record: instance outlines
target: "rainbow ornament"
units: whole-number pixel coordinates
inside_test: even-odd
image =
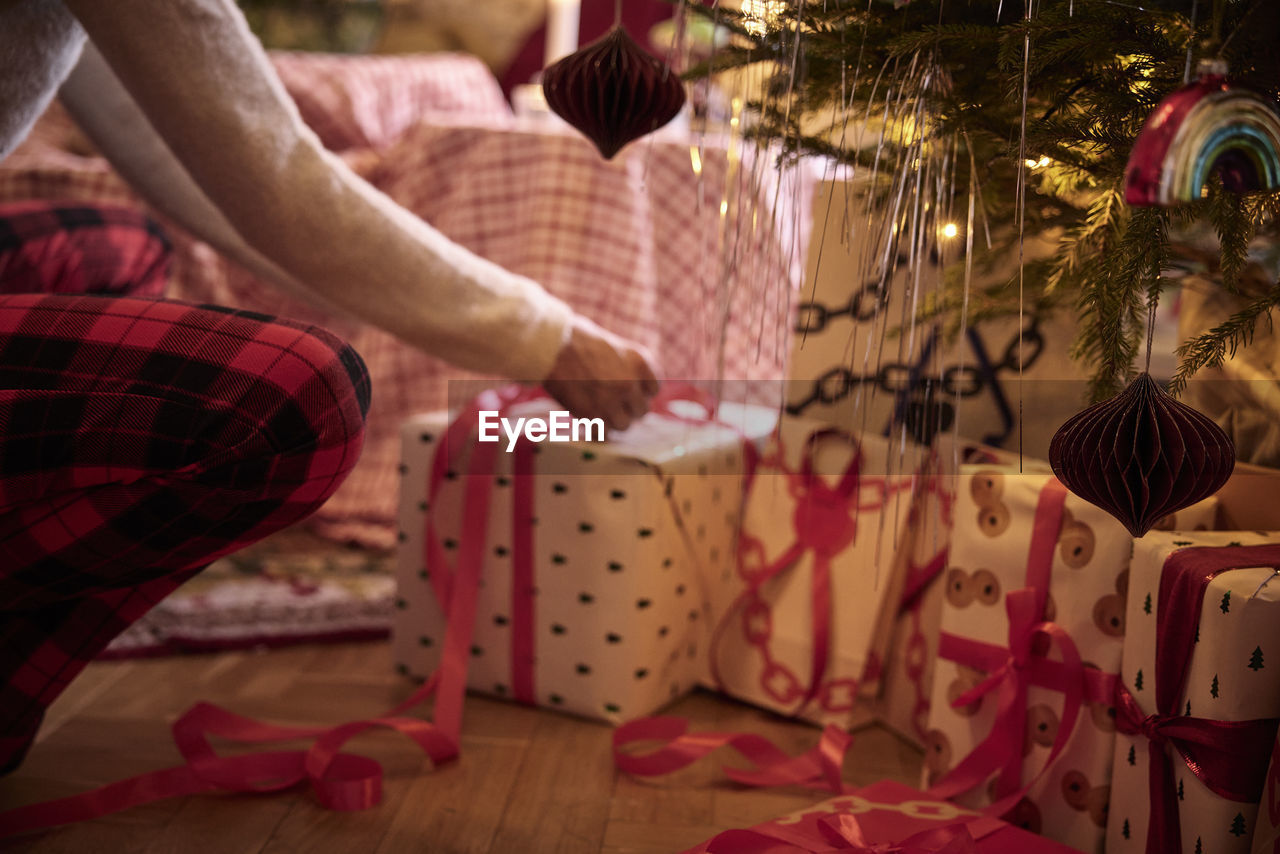
[[[1125,172],[1125,200],[1135,206],[1170,206],[1199,199],[1211,172],[1218,172],[1225,188],[1236,193],[1280,189],[1280,115],[1276,104],[1268,102],[1255,92],[1230,85],[1223,74],[1210,73],[1168,95],[1155,109],[1136,140]]]

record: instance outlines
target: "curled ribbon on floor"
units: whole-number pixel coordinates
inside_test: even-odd
[[[731,747],[756,767],[749,770],[724,767],[725,775],[744,785],[763,786],[801,785],[816,788],[825,788],[837,793],[845,791],[841,773],[844,758],[853,739],[850,735],[834,725],[825,727],[818,745],[797,757],[790,757],[765,737],[750,733],[688,732],[689,721],[678,717],[651,717],[631,721],[618,727],[613,734],[614,764],[624,772],[640,776],[655,776],[669,773],[689,765],[721,747]],[[647,754],[629,753],[626,749],[639,742],[664,742],[661,746]]]
[[[173,735],[185,764],[123,780],[71,797],[20,807],[0,814],[0,837],[97,817],[161,799],[211,792],[270,793],[309,783],[321,805],[333,810],[361,810],[381,801],[382,766],[370,758],[341,751],[353,737],[374,728],[390,728],[410,738],[436,765],[457,758],[468,657],[473,630],[497,444],[477,444],[472,453],[463,502],[469,532],[460,545],[457,563],[452,567],[441,549],[433,558],[442,569],[437,590],[449,618],[440,667],[424,685],[385,715],[328,727],[286,727],[252,720],[208,703],[196,703],[173,724]],[[499,392],[485,391],[453,422],[433,466],[429,493],[434,498],[447,474],[447,450],[463,448],[480,409],[501,410],[541,395],[541,391],[513,387]],[[314,738],[310,748],[219,757],[208,739],[212,736],[248,744]],[[403,715],[434,696],[433,722]],[[428,535],[428,549],[440,550],[439,541]]]
[[[0,812],[0,837],[95,818],[161,799],[211,792],[271,793],[308,783],[322,806],[335,810],[361,810],[381,801],[383,769],[378,761],[341,750],[352,738],[373,728],[389,728],[410,738],[436,765],[457,758],[469,660],[494,478],[497,444],[470,441],[480,410],[508,411],[513,407],[549,398],[541,389],[513,386],[480,394],[451,422],[431,464],[427,502],[433,507],[463,449],[471,448],[463,497],[464,532],[453,562],[436,531],[433,517],[428,515],[424,556],[433,570],[429,581],[446,614],[447,629],[440,663],[434,674],[407,699],[383,715],[330,727],[287,727],[256,721],[207,703],[197,703],[173,724],[173,736],[185,764],[112,783],[90,792]],[[534,703],[534,639],[533,456],[529,441],[520,441],[513,450],[512,577],[512,681],[515,700]],[[677,399],[697,403],[712,417],[716,402],[690,385],[667,385],[653,403],[653,410],[672,418],[693,421],[671,409]],[[250,744],[314,738],[309,749],[218,756],[209,737]],[[766,779],[808,779],[820,766],[797,760],[791,765],[776,747],[774,754],[758,754],[767,761]],[[434,697],[433,722],[404,714]],[[824,742],[825,756],[838,749]],[[848,737],[837,745],[841,759]]]

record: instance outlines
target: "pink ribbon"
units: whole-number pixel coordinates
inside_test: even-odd
[[[772,825],[756,829],[737,829],[721,832],[696,850],[708,854],[779,854],[784,851],[798,851],[822,854],[829,852],[845,852],[849,854],[979,854],[977,840],[999,829],[1002,824],[975,819],[970,822],[956,822],[920,831],[895,842],[870,842],[856,816],[847,812],[816,819],[817,836],[802,826]]]
[[[1175,714],[1183,694],[1206,588],[1218,574],[1239,568],[1265,567],[1280,570],[1280,545],[1215,547],[1184,548],[1170,554],[1162,568],[1156,615],[1156,712],[1145,717],[1123,683],[1116,686],[1117,730],[1130,735],[1142,735],[1149,740],[1149,797],[1151,809],[1147,834],[1146,854],[1181,854],[1180,818],[1171,757],[1166,747],[1174,747],[1189,770],[1212,791],[1226,799],[1244,803],[1259,803],[1266,780],[1269,755],[1263,747],[1274,742],[1280,718],[1239,721],[1216,721]]]
[[[892,488],[886,484],[878,501],[864,506],[858,503],[861,480],[862,456],[855,439],[842,431],[830,429],[813,432],[806,441],[799,472],[787,471],[780,442],[775,456],[766,461],[784,473],[795,504],[791,521],[796,539],[780,556],[751,573],[744,589],[726,611],[713,633],[710,657],[713,682],[723,685],[719,667],[719,650],[724,637],[739,614],[746,623],[747,638],[758,637],[765,657],[764,680],[770,686],[776,678],[785,681],[786,690],[767,689],[781,703],[800,700],[791,714],[798,716],[817,695],[829,663],[832,613],[831,594],[831,562],[856,539],[858,512],[880,509]],[[800,687],[791,672],[773,660],[767,648],[769,628],[759,632],[752,622],[770,625],[770,613],[759,592],[771,579],[795,568],[807,551],[813,554],[810,599],[810,666],[806,685]],[[813,460],[819,441],[836,437],[853,444],[857,452],[835,485],[831,487],[813,471]],[[739,559],[741,564],[748,555],[764,555],[761,541],[742,531],[739,536]],[[747,493],[755,466],[749,466]]]
[[[268,793],[309,782],[322,806],[336,810],[360,810],[376,805],[381,799],[382,767],[373,759],[340,751],[351,738],[375,726],[393,729],[413,740],[436,765],[458,756],[463,703],[498,445],[470,441],[480,410],[508,411],[509,407],[547,397],[540,389],[514,387],[481,393],[450,423],[433,459],[428,482],[428,505],[434,507],[454,462],[464,448],[472,447],[463,499],[464,525],[456,563],[449,560],[430,514],[426,519],[424,551],[432,571],[430,583],[446,614],[446,633],[439,667],[419,690],[382,716],[328,727],[285,727],[252,720],[208,703],[197,703],[175,722],[172,732],[185,764],[109,784],[89,792],[0,813],[0,837],[101,816],[157,800],[214,791]],[[518,701],[534,703],[533,456],[529,442],[518,442],[513,454],[513,573],[512,662],[513,693]],[[280,751],[224,757],[215,754],[209,736],[247,743],[313,738],[313,744],[305,751]],[[770,772],[781,779],[824,772],[836,750],[842,758],[844,746],[837,739],[820,745],[812,760],[781,763]],[[714,402],[689,386],[667,387],[654,408],[676,418],[668,406],[674,399],[690,399],[714,410]],[[400,716],[434,696],[434,722]]]
[[[831,724],[824,730],[818,744],[805,753],[795,757],[789,756],[766,738],[755,734],[714,732],[688,733],[689,720],[678,717],[651,717],[631,721],[618,727],[613,734],[613,752],[615,764],[622,771],[639,776],[655,776],[669,773],[689,765],[721,747],[729,746],[756,767],[747,770],[724,767],[725,775],[744,785],[761,786],[801,785],[813,788],[825,788],[837,793],[846,791],[841,779],[842,762],[853,739],[849,734]],[[649,753],[629,753],[626,749],[640,742],[662,742]]]
[[[243,793],[273,793],[308,781],[322,806],[336,810],[358,810],[373,806],[381,800],[382,765],[371,758],[340,752],[348,740],[373,727],[387,727],[410,737],[436,765],[458,756],[462,706],[487,524],[496,445],[476,445],[463,498],[470,534],[461,544],[456,568],[450,568],[437,542],[427,542],[439,559],[439,578],[432,577],[448,619],[440,667],[422,687],[383,716],[329,727],[285,727],[245,718],[209,703],[197,703],[175,722],[172,733],[185,764],[123,780],[75,796],[22,807],[0,814],[0,837],[101,816],[157,800],[218,790]],[[210,736],[249,743],[314,738],[308,750],[278,751],[227,757],[217,756],[209,740]],[[472,417],[461,416],[448,430],[456,441],[459,424],[469,425],[480,408],[498,408],[516,395],[484,392],[468,410]],[[435,695],[434,723],[401,715]],[[448,461],[438,452],[432,474],[431,495],[435,495],[446,474]]]
[[[819,819],[819,828],[834,846],[835,850],[845,850],[858,854],[979,854],[976,842],[966,826],[959,823],[921,831],[895,843],[878,842],[873,844],[867,841],[855,816],[846,813]]]
[[[980,684],[955,699],[952,705],[960,708],[992,691],[999,690],[995,720],[990,733],[941,780],[928,790],[930,795],[948,799],[978,786],[994,772],[1000,772],[996,786],[998,801],[989,808],[993,814],[1004,814],[1054,764],[1074,729],[1082,700],[1090,686],[1077,648],[1067,632],[1055,623],[1041,620],[1052,570],[1053,553],[1061,523],[1067,489],[1052,478],[1040,492],[1027,560],[1026,587],[1006,594],[1006,609],[1010,623],[1007,651],[945,633],[940,637],[939,656],[989,672]],[[1064,693],[1064,705],[1058,731],[1043,767],[1033,778],[1023,783],[1022,773],[1028,687],[1034,684],[1053,688]],[[1093,683],[1090,694],[1105,697],[1106,681]],[[1063,656],[1061,663],[1046,657],[1050,647],[1057,647]]]

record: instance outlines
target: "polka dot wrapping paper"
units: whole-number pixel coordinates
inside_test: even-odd
[[[927,451],[872,435],[856,436],[812,420],[783,417],[777,434],[765,447],[745,501],[738,565],[732,568],[731,586],[718,586],[712,609],[716,627],[709,684],[735,697],[767,709],[820,724],[854,725],[867,715],[866,702],[877,695],[905,573],[913,503],[922,495]]]
[[[1119,672],[1126,625],[1125,597],[1130,588],[1128,566],[1134,540],[1115,518],[1065,491],[1043,464],[1027,460],[1020,475],[1018,466],[962,465],[953,508],[954,526],[944,575],[939,656],[935,663],[926,740],[925,784],[935,784],[975,751],[991,754],[1000,735],[1017,741],[1011,763],[1022,784],[1035,781],[1011,813],[1012,822],[1085,852],[1102,852],[1110,791],[1111,757],[1115,734],[1114,711],[1101,688],[1082,698],[1071,730],[1059,732],[1068,713],[1064,691],[1031,680],[1025,689],[1025,708],[1014,712],[1023,731],[1021,740],[996,718],[1004,683],[976,696],[974,692],[1010,660],[1010,649],[1045,656],[1044,636],[1021,635],[1011,620],[1009,594],[1029,588],[1038,565],[1046,578],[1039,609],[1022,628],[1044,620],[1057,624],[1070,641],[1085,669],[1099,675]],[[956,800],[973,808],[990,804],[1008,792],[999,789],[999,776],[989,774]],[[1209,498],[1161,524],[1206,528],[1213,524],[1216,501]],[[1060,642],[1046,651],[1056,661],[1067,659]],[[997,651],[985,665],[972,649]],[[1055,748],[1061,751],[1048,766]]]
[[[749,415],[733,420],[734,427],[684,421],[653,414],[605,443],[542,443],[534,446],[532,626],[519,652],[533,654],[533,701],[539,705],[614,723],[650,713],[694,688],[704,672],[710,632],[708,602],[732,565],[741,504],[743,454],[741,433],[763,437],[775,423],[773,411],[751,408]],[[427,504],[428,472],[450,420],[445,412],[412,417],[403,426],[396,611],[393,624],[393,654],[398,670],[421,680],[438,666],[447,625],[429,578],[434,569],[424,558],[424,526],[431,513],[446,554],[456,556],[463,535],[461,513],[467,456],[465,451],[447,477],[433,508]],[[514,700],[513,639],[518,631],[513,584],[512,455],[499,452],[468,673],[469,690]]]
[[[1153,532],[1136,543],[1131,568],[1121,680],[1141,717],[1160,713],[1158,696],[1168,692],[1178,715],[1206,721],[1248,721],[1280,718],[1280,682],[1273,669],[1280,666],[1280,579],[1271,568],[1249,568],[1248,564],[1214,575],[1190,619],[1178,615],[1161,597],[1162,578],[1171,571],[1166,562],[1174,552],[1209,547],[1220,550],[1280,543],[1280,531],[1218,531],[1210,532]],[[1257,823],[1269,822],[1275,801],[1262,789],[1267,809],[1260,811],[1257,800],[1243,804],[1212,791],[1188,766],[1172,744],[1164,747],[1172,769],[1172,790],[1183,854],[1249,854]],[[1113,752],[1114,771],[1106,847],[1109,854],[1144,854],[1148,849],[1152,798],[1149,783],[1152,743],[1145,735],[1118,733]],[[1169,641],[1161,642],[1160,627],[1173,620],[1186,625],[1193,639],[1181,690],[1161,686],[1161,666]],[[1243,785],[1249,774],[1237,755],[1242,752],[1264,762],[1273,751],[1273,735],[1233,752],[1227,777],[1232,784]],[[1265,828],[1259,834],[1260,843],[1269,834]]]

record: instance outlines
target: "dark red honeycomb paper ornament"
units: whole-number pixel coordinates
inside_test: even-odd
[[[1144,535],[1160,518],[1212,495],[1225,483],[1234,468],[1235,452],[1229,436],[1208,417],[1173,398],[1144,371],[1120,394],[1082,411],[1064,423],[1051,440],[1048,457],[1055,474],[1070,491],[1114,515],[1136,538]]]
[[[621,26],[615,26],[601,38],[547,67],[542,74],[543,91],[551,109],[592,141],[605,159],[610,159],[626,144],[665,125],[679,113],[685,102],[685,90],[677,75],[661,62],[644,51]]]

